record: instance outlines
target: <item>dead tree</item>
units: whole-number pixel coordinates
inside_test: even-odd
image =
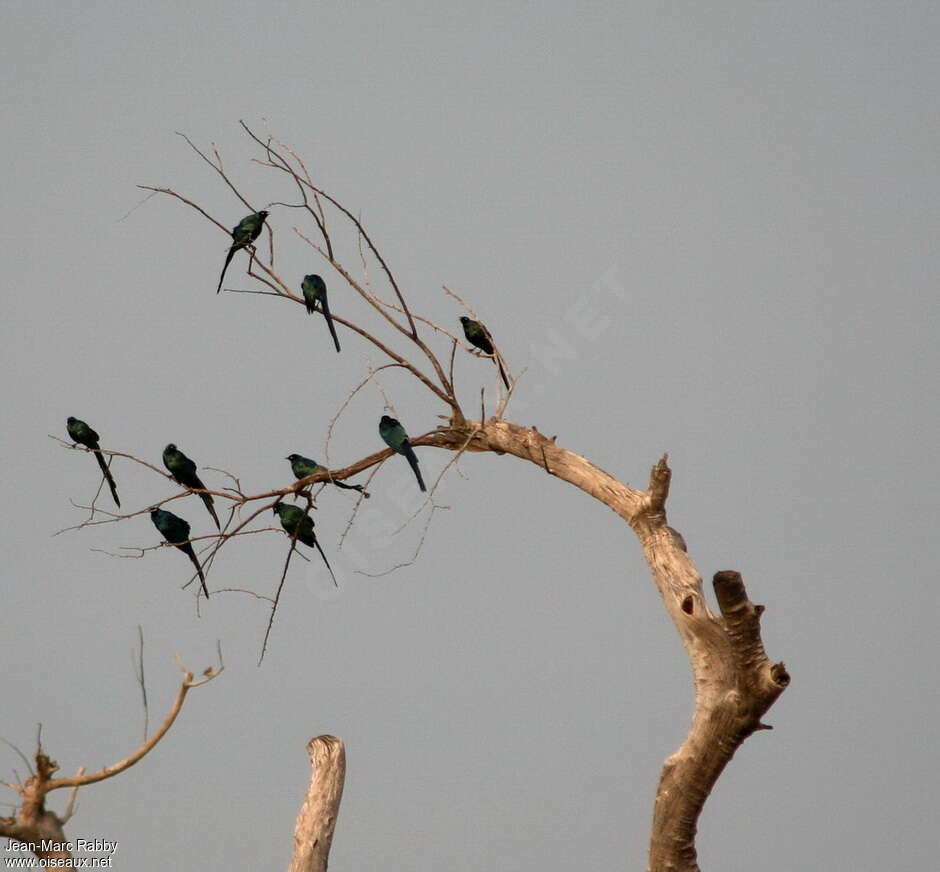
[[[479,354],[460,337],[413,311],[384,255],[354,212],[317,184],[296,152],[270,137],[261,137],[242,123],[243,130],[259,150],[255,162],[288,183],[296,199],[263,204],[271,218],[257,244],[244,248],[251,288],[224,288],[226,292],[271,296],[283,302],[304,305],[297,284],[277,272],[275,246],[287,243],[271,229],[289,230],[290,244],[307,246],[330,272],[370,306],[377,324],[391,331],[396,341],[381,339],[375,326],[359,323],[344,315],[334,296],[332,321],[377,351],[385,361],[359,382],[350,399],[383,369],[407,373],[426,389],[429,401],[439,404],[444,424],[411,439],[411,444],[451,452],[452,458],[430,488],[425,506],[431,508],[435,487],[463,452],[507,455],[533,464],[546,473],[580,489],[616,513],[635,532],[666,609],[689,656],[695,684],[695,706],[690,731],[680,748],[665,761],[656,797],[649,857],[649,870],[679,872],[697,871],[695,844],[696,823],[712,786],[741,743],[753,732],[767,728],[761,718],[790,681],[783,664],[770,662],[760,641],[759,620],[763,608],[749,601],[739,573],[724,570],[713,577],[719,614],[708,608],[701,580],[681,537],[667,522],[666,506],[671,476],[666,454],[653,465],[647,489],[638,491],[532,427],[516,425],[504,417],[518,381],[507,376],[509,384],[487,416],[480,391],[480,415],[472,414],[463,407],[455,387],[455,357],[459,353]],[[216,554],[239,537],[272,529],[257,524],[282,498],[304,493],[308,512],[315,497],[311,488],[373,471],[394,453],[386,448],[333,469],[324,469],[296,482],[257,493],[244,493],[237,477],[228,472],[229,485],[207,492],[228,503],[229,513],[220,533],[198,538],[207,575]],[[231,179],[216,148],[208,152],[185,140],[248,211],[260,211]],[[228,224],[209,214],[196,200],[168,187],[140,186],[183,203],[228,235]],[[92,508],[92,517],[77,526],[118,521],[147,511],[147,507],[120,515]],[[343,262],[337,250],[340,237],[357,248],[361,270]],[[367,279],[367,264],[377,265],[387,289],[380,294]],[[103,454],[140,463],[165,476],[162,470],[128,452],[102,449]],[[284,583],[296,544],[296,530],[290,541],[278,589]],[[315,740],[313,753],[324,755],[332,740]],[[471,306],[445,288],[469,316],[476,317]],[[318,842],[324,865],[329,838]],[[302,228],[293,222],[296,215],[307,223]],[[329,826],[318,824],[331,834],[336,808]],[[316,803],[308,799],[311,821]],[[336,806],[341,791],[333,791]]]

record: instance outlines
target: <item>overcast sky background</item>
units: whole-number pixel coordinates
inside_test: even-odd
[[[716,569],[740,569],[753,600],[767,605],[762,625],[769,656],[786,661],[794,682],[721,778],[699,825],[702,869],[831,870],[931,869],[937,850],[937,396],[939,6],[935,2],[490,4],[82,3],[7,0],[2,13],[5,310],[2,329],[6,501],[0,735],[30,752],[41,720],[45,747],[67,773],[114,763],[138,745],[144,724],[130,655],[143,625],[152,728],[164,715],[179,682],[175,651],[196,672],[213,662],[220,638],[227,667],[220,679],[192,693],[172,734],[129,774],[83,790],[68,835],[119,840],[115,869],[285,869],[309,772],[304,743],[324,731],[346,740],[349,768],[331,868],[437,870],[643,869],[658,770],[686,733],[692,698],[688,664],[631,533],[613,513],[533,466],[504,457],[468,456],[449,475],[418,563],[381,578],[368,577],[410,557],[421,534],[423,518],[392,539],[416,497],[405,463],[396,457],[377,474],[367,515],[338,551],[353,500],[346,492],[324,493],[317,516],[319,537],[343,580],[334,596],[316,563],[293,562],[264,666],[256,666],[267,606],[246,594],[216,594],[197,616],[184,556],[169,548],[124,561],[94,551],[159,542],[148,517],[51,537],[79,520],[99,481],[93,459],[57,445],[69,414],[88,420],[109,447],[157,462],[171,440],[201,465],[232,469],[252,492],[289,483],[288,452],[323,457],[328,420],[376,355],[346,330],[337,357],[321,320],[274,299],[214,293],[227,237],[168,197],[142,201],[135,184],[172,185],[232,227],[247,211],[173,131],[217,147],[254,206],[291,196],[289,189],[254,164],[239,118],[292,144],[324,186],[363,218],[416,310],[458,329],[459,308],[439,290],[444,282],[471,302],[523,378],[507,418],[539,429],[638,488],[663,450],[675,469],[668,512],[707,583]],[[270,532],[230,545],[214,567],[209,586],[274,590],[287,542]],[[335,312],[370,318],[291,230],[299,214],[273,209],[282,275],[325,274]],[[382,395],[367,387],[339,423],[329,456],[338,465],[378,449]],[[433,429],[443,407],[394,371],[381,381],[410,432]],[[139,510],[175,491],[156,475],[117,459],[113,468],[126,509]],[[491,365],[462,355],[456,375],[468,408],[496,383]],[[171,506],[204,535],[212,524],[193,496]],[[450,457],[418,450],[429,481]],[[249,288],[240,254],[225,285]],[[9,748],[1,753],[4,780],[23,765]],[[351,236],[344,237],[345,262],[361,273]]]

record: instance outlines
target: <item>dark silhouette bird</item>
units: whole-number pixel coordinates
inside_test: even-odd
[[[319,304],[334,342],[336,351],[340,353],[340,346],[328,305],[326,284],[320,276],[315,274],[305,275],[301,286],[307,313],[311,314],[316,311]]]
[[[288,534],[309,547],[315,547],[319,552],[332,578],[334,585],[338,587],[337,581],[329,563],[314,533],[314,523],[311,516],[298,507],[283,503],[279,501],[273,507],[273,512],[279,516],[281,525]],[[299,524],[299,530],[295,535]]]
[[[190,525],[183,519],[168,511],[157,508],[153,508],[150,512],[151,520],[167,542],[187,554],[196,568],[204,594],[208,600],[209,595],[202,568],[196,556],[190,541]]]
[[[220,278],[216,294],[220,292],[226,271],[235,253],[239,250],[246,247],[257,239],[263,228],[264,222],[269,213],[264,210],[245,216],[231,231],[233,242],[228,252]]]
[[[399,421],[384,414],[379,422],[379,433],[384,442],[397,453],[405,456],[414,473],[421,491],[426,493],[426,488],[419,467],[417,457],[411,445],[406,432]]]
[[[318,473],[327,472],[327,469],[314,460],[295,453],[284,458],[290,462],[292,471],[296,479],[299,480],[311,475]],[[368,496],[362,485],[350,485],[338,480],[329,479],[330,482],[339,488],[356,490],[362,492],[367,498]]]
[[[492,341],[492,337],[485,325],[466,316],[461,316],[460,320],[463,326],[465,336],[470,343],[486,354],[493,356],[502,380],[508,391],[510,388],[510,383],[501,358],[496,352]]]
[[[119,508],[120,502],[117,492],[115,482],[100,450],[99,435],[85,422],[70,415],[67,419],[67,430],[70,437],[74,442],[82,445],[91,450],[94,454],[105,479],[109,486],[114,501]]]
[[[196,464],[182,452],[178,450],[175,444],[169,443],[163,451],[162,459],[166,467],[175,481],[189,489],[206,490],[205,486],[196,472]],[[205,505],[219,530],[221,526],[215,510],[212,496],[207,493],[197,494]]]

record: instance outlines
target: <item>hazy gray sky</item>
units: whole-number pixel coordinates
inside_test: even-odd
[[[82,791],[68,834],[119,840],[115,869],[284,869],[308,775],[305,741],[323,731],[345,738],[350,766],[333,853],[333,869],[642,870],[658,769],[684,736],[692,706],[688,665],[631,533],[613,514],[570,487],[510,458],[467,457],[449,478],[417,564],[371,579],[415,550],[421,523],[390,539],[413,498],[404,462],[383,467],[361,527],[337,550],[353,500],[339,491],[322,498],[317,531],[344,581],[334,597],[314,563],[293,565],[264,667],[255,666],[267,615],[263,602],[240,594],[215,595],[196,617],[184,557],[169,548],[129,561],[92,551],[158,542],[148,518],[50,537],[84,516],[68,503],[88,501],[96,485],[95,463],[52,442],[71,413],[92,422],[108,446],[156,461],[170,440],[203,465],[230,468],[252,491],[289,482],[286,453],[322,457],[329,418],[375,356],[346,331],[337,357],[322,323],[274,299],[214,294],[226,237],[183,206],[157,197],[121,220],[143,197],[135,184],[171,184],[232,226],[246,211],[173,132],[216,145],[253,204],[289,195],[251,160],[238,118],[291,143],[324,186],[362,216],[416,309],[456,327],[459,310],[439,289],[444,282],[467,298],[497,336],[514,371],[527,369],[507,418],[539,429],[637,487],[665,449],[675,470],[669,513],[706,580],[719,568],[740,569],[753,599],[767,605],[763,633],[770,657],[786,661],[794,682],[721,779],[700,823],[700,861],[705,870],[885,870],[931,869],[937,850],[937,470],[938,116],[940,7],[930,2],[492,4],[80,3],[6,2],[2,15],[6,305],[2,338],[5,396],[2,736],[30,750],[40,720],[47,750],[69,772],[115,762],[139,743],[143,719],[130,659],[138,624],[144,625],[151,723],[167,709],[179,679],[172,655],[201,671],[222,639],[228,671],[192,696],[171,736],[129,774]],[[286,541],[269,533],[227,549],[209,584],[273,591]],[[365,389],[340,423],[329,455],[337,464],[377,449],[381,394]],[[382,382],[411,432],[433,428],[443,409],[395,373]],[[289,232],[297,216],[274,211],[283,275],[322,271],[322,263]],[[126,507],[140,509],[174,491],[151,474],[114,462]],[[494,370],[467,357],[457,370],[468,407]],[[177,505],[199,535],[210,531],[204,508],[192,497]],[[330,275],[334,311],[360,309]],[[449,458],[419,450],[429,480]],[[247,287],[239,257],[226,284]],[[3,777],[21,762],[7,749]]]

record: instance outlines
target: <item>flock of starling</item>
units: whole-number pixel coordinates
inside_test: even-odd
[[[212,496],[198,476],[196,463],[170,442],[163,451],[162,459],[171,477],[188,490],[197,492],[219,531],[221,527]],[[202,568],[191,544],[189,523],[172,512],[155,507],[150,510],[151,520],[164,539],[187,555],[195,567],[205,596],[209,595]],[[273,507],[285,532],[293,539],[318,550],[335,584],[337,579],[314,533],[314,520],[303,509],[278,501]],[[427,492],[417,457],[404,428],[399,421],[383,414],[378,427],[380,436],[389,448],[405,457],[414,473],[420,492]],[[71,439],[93,452],[116,505],[120,507],[116,483],[100,449],[99,434],[85,422],[70,415],[67,419],[67,431]],[[236,253],[254,243],[261,233],[269,213],[262,210],[245,217],[231,230],[232,242],[224,263],[217,290],[221,291],[226,271]],[[341,352],[340,345],[329,309],[326,284],[320,275],[311,274],[303,277],[301,288],[307,313],[322,312],[337,352]],[[460,319],[467,341],[485,354],[492,356],[507,390],[511,384],[486,326],[463,315]],[[310,458],[294,453],[287,457],[296,480],[327,470]],[[336,487],[364,492],[362,486],[330,479]]]

